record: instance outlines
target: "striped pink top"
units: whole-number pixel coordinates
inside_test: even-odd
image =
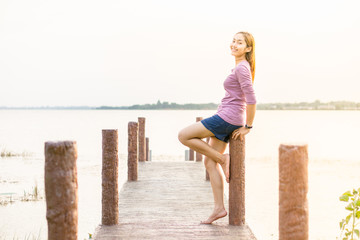
[[[220,105],[218,106],[216,114],[224,120],[229,123],[235,125],[245,125],[246,121],[246,104],[256,104],[256,99],[255,94],[252,83],[252,75],[250,69],[250,64],[246,60],[242,60],[236,67],[232,69],[232,73],[228,76],[224,82],[225,96],[222,100]]]

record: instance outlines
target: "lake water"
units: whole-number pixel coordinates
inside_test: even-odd
[[[307,143],[309,152],[309,207],[310,239],[335,239],[339,232],[339,221],[346,216],[345,205],[337,199],[345,191],[360,187],[360,161],[358,138],[360,134],[360,111],[273,111],[257,110],[255,118],[254,127],[246,137],[246,220],[258,239],[278,239],[278,148],[280,143]],[[31,192],[36,183],[42,193],[44,189],[44,145],[45,141],[68,140],[76,140],[78,147],[79,216],[79,239],[89,238],[87,233],[93,233],[95,228],[101,221],[101,129],[119,129],[119,157],[120,165],[119,180],[120,188],[127,177],[127,126],[129,121],[137,121],[139,117],[146,117],[146,137],[149,137],[153,161],[184,161],[186,148],[177,139],[178,131],[195,121],[196,117],[211,117],[216,110],[0,110],[0,150],[4,148],[14,152],[33,152],[31,157],[0,158],[0,194],[12,192],[14,197],[23,195],[24,191]],[[27,202],[17,201],[12,204],[0,206],[0,239],[13,239],[14,236],[22,239],[30,234],[46,239],[47,233],[46,210],[45,201]]]

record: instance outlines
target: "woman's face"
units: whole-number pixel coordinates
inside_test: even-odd
[[[239,33],[235,35],[231,44],[230,43],[231,54],[236,57],[239,57],[246,54],[247,51],[248,53],[251,49],[251,47],[246,47],[246,43],[243,35]]]

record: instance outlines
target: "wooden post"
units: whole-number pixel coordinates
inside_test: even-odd
[[[138,125],[140,125],[136,122],[129,122],[128,125],[128,181],[137,181],[138,177]]]
[[[45,184],[46,210],[46,217],[48,225],[48,238],[46,239],[53,240],[62,239],[77,240],[78,224],[78,191],[77,168],[76,164],[77,156],[77,145],[76,141],[67,141],[51,142],[45,142],[45,174],[44,172]]]
[[[150,138],[146,137],[146,161],[149,161],[149,139]]]
[[[194,150],[190,148],[189,149],[189,159],[190,161],[194,161]]]
[[[204,156],[200,153],[196,152],[196,162],[198,162],[202,161],[203,157]],[[196,117],[196,122],[198,122],[202,120],[204,118],[200,117]]]
[[[231,134],[229,147],[230,157],[230,167],[229,198],[229,224],[232,225],[237,225],[237,226],[245,224],[245,137],[243,136],[239,139],[233,139]]]
[[[103,129],[102,132],[102,225],[114,225],[118,224],[119,212],[118,176],[118,129]]]
[[[308,222],[308,202],[307,198],[308,188],[308,148],[307,144],[280,144],[279,149],[279,240],[294,239],[306,240],[309,238],[308,233],[309,229]]]
[[[209,174],[206,168],[205,169],[206,175],[205,173],[206,177],[205,175],[206,181],[208,181],[210,180]],[[209,145],[210,139],[210,137],[207,137],[206,141]]]
[[[138,144],[139,157],[138,161],[142,161],[140,162],[146,161],[146,151],[145,134],[145,118],[143,117],[138,117],[138,138],[139,146]]]

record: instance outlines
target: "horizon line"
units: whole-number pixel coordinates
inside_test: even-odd
[[[145,103],[143,104],[135,104],[126,106],[112,105],[99,105],[95,106],[89,105],[49,105],[43,106],[45,105],[39,106],[40,105],[24,106],[0,106],[0,110],[2,108],[55,108],[91,108],[112,107],[130,107],[138,105],[157,105],[157,103]],[[351,101],[347,100],[335,100],[324,102],[320,100],[315,100],[313,101],[305,101],[285,102],[276,102],[258,103],[255,105],[268,104],[289,104],[310,103],[315,103],[317,102],[325,104],[340,102],[356,103],[360,103],[360,102]],[[184,103],[182,104],[174,102],[162,101],[164,102],[160,102],[160,104],[168,103],[169,104],[188,105],[186,104],[213,104],[217,105],[221,103],[217,103],[210,102],[206,103]]]

